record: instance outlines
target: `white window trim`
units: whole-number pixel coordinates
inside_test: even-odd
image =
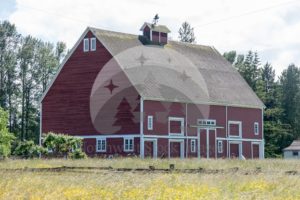
[[[223,153],[223,141],[222,140],[218,140],[217,143],[217,152],[219,153]]]
[[[191,148],[190,146],[191,150],[190,148],[191,152],[191,153],[195,153],[196,151],[196,141],[197,140],[193,139],[191,141]]]
[[[96,152],[106,152],[107,150],[107,142],[106,138],[97,138],[96,141]],[[98,143],[99,145],[98,141],[106,141],[105,142],[105,149],[101,149],[99,150],[98,146],[99,148]],[[102,142],[101,143],[102,146]]]
[[[169,117],[168,120],[168,129],[169,135],[177,135],[181,136],[179,135],[184,135],[184,118],[178,117]],[[170,130],[171,132],[170,123],[172,121],[176,121],[181,122],[181,132],[179,133],[171,133]]]
[[[88,52],[89,50],[89,38],[85,38],[83,41],[83,50],[84,52]],[[86,50],[85,46],[85,45],[87,41],[88,46]]]
[[[211,126],[216,126],[216,120],[214,119],[198,119],[197,121],[198,125]],[[210,122],[210,124],[207,123]]]
[[[124,137],[123,142],[123,148],[124,152],[133,152],[134,150],[134,137]],[[126,149],[126,140],[132,140],[132,149]]]
[[[149,115],[147,119],[147,126],[148,130],[153,130],[153,116]],[[151,123],[148,122],[151,121]]]
[[[96,39],[95,37],[94,37],[90,39],[90,51],[96,51]],[[93,47],[92,43],[95,42],[95,47],[93,48],[91,47]]]
[[[254,135],[259,135],[259,124],[260,123],[256,122],[254,124]],[[257,133],[256,130],[256,125],[257,127]]]
[[[228,121],[228,133],[229,137],[240,138],[242,137],[242,122],[240,121]],[[238,136],[236,135],[231,135],[230,132],[231,134],[230,129],[230,125],[233,124],[239,125],[239,135]]]

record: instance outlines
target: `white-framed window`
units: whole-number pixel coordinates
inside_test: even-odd
[[[89,39],[87,38],[85,38],[83,44],[83,50],[84,52],[88,52],[89,50]]]
[[[210,119],[199,119],[198,121],[198,125],[211,126],[215,126],[216,124],[216,120]]]
[[[100,138],[98,139],[97,140],[96,151],[99,152],[106,152],[106,145],[107,147],[106,142],[106,138]]]
[[[223,141],[219,140],[218,142],[217,140],[217,149],[218,153],[223,153]]]
[[[169,134],[178,135],[183,135],[184,133],[184,118],[176,117],[169,117],[168,126]]]
[[[96,38],[91,38],[90,42],[90,46],[91,50],[90,48],[91,51],[96,51]]]
[[[134,150],[134,138],[124,138],[124,151],[126,152],[130,152]]]
[[[255,135],[259,135],[259,124],[260,123],[256,122],[254,124],[254,133]]]
[[[147,121],[147,126],[148,130],[153,130],[153,116],[148,116]]]
[[[197,140],[193,139],[191,141],[191,152],[194,153],[196,152],[196,141]]]
[[[241,137],[242,135],[242,122],[240,121],[228,121],[228,132],[230,137]]]

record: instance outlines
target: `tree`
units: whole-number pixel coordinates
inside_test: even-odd
[[[17,106],[15,100],[18,94],[17,85],[16,78],[17,80],[17,59],[16,55],[18,47],[20,36],[17,32],[15,26],[7,21],[3,21],[5,22],[0,22],[0,106],[8,111],[9,115],[9,130],[10,132],[15,130],[15,124],[13,124],[13,116],[17,116]]]
[[[196,43],[196,39],[194,35],[194,28],[192,28],[190,24],[187,22],[183,22],[182,25],[179,30],[179,38],[181,42],[194,43]]]
[[[134,116],[131,111],[131,107],[126,98],[123,98],[118,107],[117,108],[118,112],[116,113],[115,118],[118,119],[114,122],[113,126],[119,126],[121,127],[119,131],[117,132],[122,133],[128,133],[131,129],[131,128],[135,126],[135,124],[133,120]]]
[[[235,60],[236,62],[236,58],[237,56],[236,51],[228,51],[230,52],[225,52],[223,55],[223,56],[226,60],[232,64],[234,64]]]
[[[286,123],[292,125],[293,134],[294,138],[296,138],[300,136],[300,103],[299,105],[300,99],[300,69],[293,64],[290,64],[287,69],[283,71],[279,79],[280,81],[281,92],[282,96],[281,98],[282,106],[283,111],[284,109],[282,120]]]
[[[15,137],[9,132],[7,128],[8,120],[8,113],[6,112],[0,107],[0,157],[5,158],[9,156],[11,151],[11,144]]]

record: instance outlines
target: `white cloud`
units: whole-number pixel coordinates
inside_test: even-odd
[[[254,0],[250,1],[240,0],[189,0],[185,1],[177,0],[170,1],[154,0],[143,1],[137,0],[103,0],[99,1],[89,0],[63,0],[57,1],[45,0],[41,1],[37,0],[16,0],[16,8],[10,16],[9,20],[16,24],[19,30],[25,34],[31,34],[37,37],[55,42],[59,40],[66,42],[70,49],[84,30],[86,26],[91,26],[118,31],[139,34],[139,29],[144,21],[150,21],[155,14],[159,13],[161,19],[159,22],[168,26],[172,31],[171,37],[177,40],[177,32],[182,22],[186,20],[192,24],[195,28],[195,32],[198,44],[205,44],[214,46],[221,52],[232,50],[236,50],[243,53],[249,50],[257,50],[261,57],[263,63],[267,61],[271,62],[276,69],[278,75],[291,62],[300,65],[300,58],[295,47],[300,47],[299,43],[300,27],[300,13],[298,12],[300,5],[297,1],[279,0]],[[259,9],[263,10],[259,12],[251,12]],[[252,14],[241,16],[244,13],[252,13]],[[273,9],[263,9],[271,7]]]

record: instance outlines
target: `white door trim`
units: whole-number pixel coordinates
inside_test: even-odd
[[[144,138],[144,142],[147,141],[153,142],[153,158],[157,158],[157,139],[155,138]]]
[[[180,142],[180,158],[183,159],[184,157],[184,139],[169,139],[168,146],[168,158],[170,158],[170,143],[173,142]]]
[[[231,154],[230,147],[231,144],[238,144],[239,146],[239,159],[243,158],[242,157],[242,152],[243,146],[241,141],[228,141],[228,150],[229,148],[228,155],[229,155],[228,158],[231,158]]]
[[[262,159],[262,155],[261,150],[262,146],[262,142],[251,142],[251,157],[253,160],[253,145],[259,145],[259,159]]]

